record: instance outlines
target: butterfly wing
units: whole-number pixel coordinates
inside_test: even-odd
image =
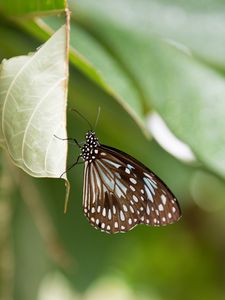
[[[83,207],[84,213],[93,226],[109,233],[125,232],[133,228],[138,224],[144,224],[152,226],[162,226],[170,224],[178,220],[181,215],[180,207],[174,195],[164,183],[150,170],[141,163],[129,155],[112,147],[102,145],[98,147],[98,153],[92,163],[85,162],[83,200]]]

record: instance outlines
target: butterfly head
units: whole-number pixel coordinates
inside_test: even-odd
[[[90,130],[90,131],[87,132],[85,136],[86,139],[86,143],[93,144],[94,142],[98,142],[98,138],[96,136],[95,132]]]
[[[86,142],[83,146],[81,150],[81,155],[83,159],[83,160],[87,161],[91,163],[96,157],[97,153],[98,155],[98,150],[99,142],[97,137],[96,136],[94,131],[88,131],[86,134],[85,139],[86,137]]]

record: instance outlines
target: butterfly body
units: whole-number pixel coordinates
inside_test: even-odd
[[[133,157],[117,149],[100,144],[97,137],[93,131],[89,131],[86,135],[86,141],[81,150],[81,158],[85,161],[84,176],[83,199],[83,207],[84,213],[89,221],[94,227],[102,230],[108,233],[127,232],[139,224],[145,224],[151,226],[163,226],[173,223],[179,219],[181,215],[179,205],[175,197],[166,185],[149,169]]]
[[[99,141],[98,143],[98,139],[95,135],[94,132],[90,131],[86,134],[86,142],[83,146],[81,150],[81,156],[83,160],[88,162],[90,163],[94,160],[96,159],[96,155],[98,154],[98,149],[100,145]]]

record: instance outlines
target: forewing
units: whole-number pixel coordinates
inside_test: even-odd
[[[135,226],[140,223],[153,226],[161,226],[173,223],[179,219],[181,215],[179,205],[175,197],[166,185],[150,170],[141,163],[129,155],[116,149],[106,146],[101,145],[98,150],[98,154],[95,160],[91,163],[85,162],[84,179],[83,204],[84,212],[90,222],[93,226],[109,233],[125,232],[131,229]]]

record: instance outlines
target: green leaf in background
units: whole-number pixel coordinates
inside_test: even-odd
[[[106,48],[96,39],[90,34],[73,22],[71,25],[71,50],[75,58],[74,63],[79,69],[96,82],[107,92],[113,96],[130,114],[143,129],[144,127],[143,119],[142,96],[139,92],[137,87],[127,71],[113,55],[110,51]],[[80,59],[76,58],[76,50]],[[91,69],[93,73],[89,73]],[[52,21],[51,24],[55,27]]]
[[[63,26],[35,53],[25,56],[16,57],[2,62],[0,73],[0,104],[1,120],[0,139],[1,145],[5,147],[8,151],[15,164],[20,167],[30,175],[38,177],[58,177],[62,174],[66,167],[67,145],[53,136],[66,137],[66,113],[67,81],[68,77],[66,51],[66,27]]]
[[[10,0],[6,1],[2,0],[0,2],[0,11],[1,11],[11,16],[16,16],[32,14],[36,16],[38,15],[49,14],[49,13],[54,14],[61,12],[65,10],[66,2],[65,0],[53,0],[49,1],[43,0]]]
[[[78,0],[77,2],[70,0],[69,5],[76,17],[94,31],[96,23],[91,26],[93,20],[97,23],[107,24],[106,29],[109,36],[112,33],[108,27],[109,23],[113,28],[119,28],[133,33],[133,36],[143,36],[146,38],[153,36],[177,43],[182,47],[187,47],[191,49],[196,56],[220,68],[225,69],[224,51],[225,47],[224,31],[225,25],[225,12],[223,0],[210,0],[198,1],[192,0],[188,1],[172,0],[113,0]],[[104,32],[104,25],[102,28]]]
[[[170,34],[164,30],[160,30],[167,22],[167,18],[159,18],[164,25],[160,27],[156,17],[159,11],[165,9],[169,18],[172,10],[177,17],[183,12],[184,16],[191,22],[192,13],[185,3],[175,10],[172,3],[177,1],[171,1],[167,6],[151,1],[142,0],[137,2],[133,1],[87,1],[77,1],[76,10],[73,2],[70,3],[76,19],[81,25],[101,43],[112,52],[122,66],[126,66],[127,73],[131,76],[144,100],[147,110],[154,109],[162,116],[171,130],[183,141],[189,145],[200,161],[212,171],[225,178],[225,139],[225,120],[224,116],[225,106],[224,101],[225,85],[224,76],[211,66],[215,62],[211,59],[211,65],[202,62],[207,57],[202,53],[198,52],[199,59],[191,53],[190,45],[197,52],[196,43],[188,43],[188,39],[181,40],[179,34]],[[202,35],[200,41],[206,45],[212,34],[208,32],[208,40]],[[218,44],[220,41],[220,53],[223,43],[217,38]],[[208,54],[208,61],[213,56]]]

